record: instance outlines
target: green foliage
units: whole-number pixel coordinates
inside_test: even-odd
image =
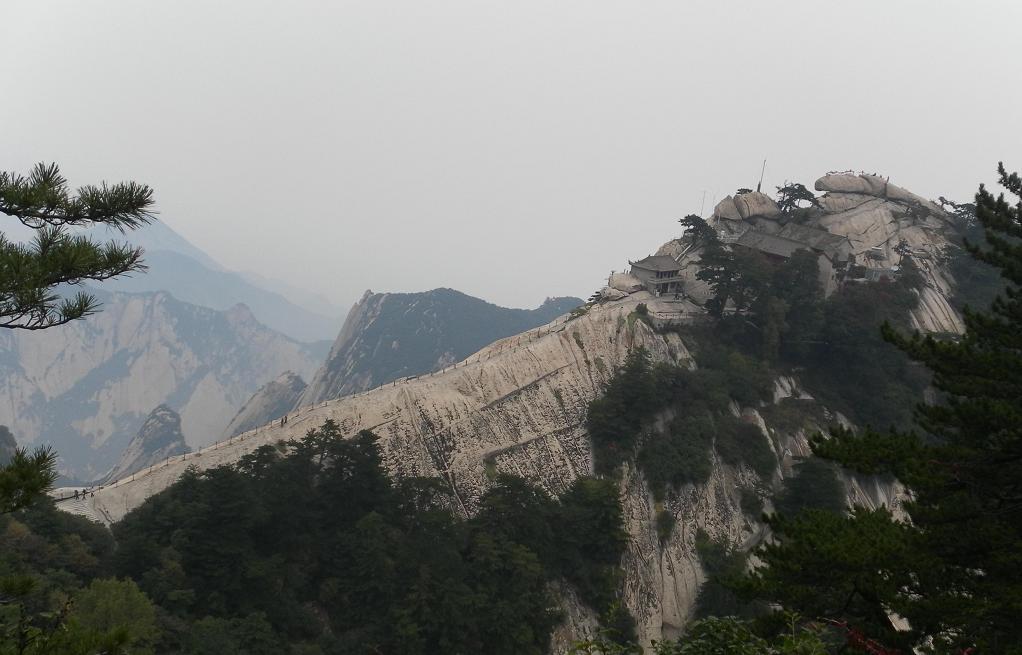
[[[896,281],[845,285],[824,303],[824,323],[816,338],[801,352],[792,356],[790,361],[802,368],[801,382],[825,405],[842,412],[859,425],[888,426],[907,426],[911,421],[913,408],[930,378],[927,372],[881,338],[878,328],[885,323],[904,328],[909,326],[909,312],[919,302],[915,291],[918,272],[906,262],[903,276]]]
[[[587,426],[593,445],[594,466],[597,472],[604,474],[613,472],[622,460],[629,458],[638,441],[643,422],[653,412],[661,407],[664,400],[657,387],[657,380],[652,371],[649,354],[642,348],[630,351],[625,362],[608,384],[603,396],[590,403],[587,420]]]
[[[764,508],[764,500],[756,490],[748,487],[742,487],[740,490],[740,507],[745,515],[757,519],[762,515]]]
[[[999,166],[1000,182],[1014,199],[995,197],[981,186],[976,198],[976,217],[985,230],[987,247],[969,246],[974,256],[998,269],[1009,286],[986,313],[966,311],[967,334],[956,340],[939,340],[931,336],[905,335],[886,325],[883,337],[933,373],[933,384],[945,397],[944,403],[916,407],[921,434],[905,431],[853,433],[844,429],[814,443],[815,452],[865,473],[892,473],[910,490],[912,500],[904,505],[912,523],[896,524],[887,515],[858,512],[844,519],[825,512],[781,526],[786,537],[777,551],[767,552],[767,568],[761,574],[776,600],[801,611],[811,607],[822,615],[855,621],[885,640],[917,644],[932,641],[936,648],[976,648],[981,652],[1005,652],[1022,641],[1022,533],[1022,314],[1022,180]],[[852,570],[859,579],[835,585],[834,580],[808,579],[805,572],[817,568],[836,574]],[[885,619],[888,608],[906,618],[913,628],[909,633],[892,635]],[[831,594],[842,589],[859,594],[850,606]],[[845,540],[831,545],[836,534],[824,535],[828,528],[837,528]]]
[[[26,176],[0,171],[0,212],[15,217],[23,224],[36,230],[35,240],[28,244],[13,243],[0,233],[0,328],[45,329],[87,316],[99,309],[95,296],[82,292],[66,297],[57,290],[60,285],[77,285],[85,281],[102,281],[130,272],[143,270],[141,249],[115,242],[102,244],[69,232],[71,227],[103,224],[120,230],[133,229],[151,221],[152,189],[134,182],[81,187],[72,195],[56,164],[39,164]]]
[[[733,350],[717,346],[708,346],[698,350],[696,356],[699,368],[692,370],[676,366],[652,365],[646,352],[639,349],[630,353],[624,365],[609,383],[603,396],[589,404],[588,427],[593,444],[595,469],[601,473],[611,473],[623,462],[634,456],[657,500],[662,500],[668,489],[706,481],[712,469],[711,451],[715,445],[722,458],[730,464],[748,463],[760,476],[770,475],[776,462],[769,444],[755,426],[744,423],[731,414],[732,401],[752,406],[771,396],[772,380],[768,370],[755,360]],[[668,410],[675,415],[665,430],[652,430],[648,424],[657,413]]]
[[[794,475],[785,479],[783,488],[775,503],[778,512],[791,517],[805,509],[813,509],[844,513],[847,509],[845,487],[837,477],[834,463],[815,457],[810,457],[795,464]]]
[[[101,613],[94,610],[104,602],[94,603],[97,597],[91,590],[103,588],[105,583],[121,585],[126,583],[101,580],[108,575],[114,544],[109,532],[101,526],[57,510],[49,499],[41,499],[29,507],[0,518],[0,617],[0,653],[65,653],[91,655],[102,652],[119,653],[146,653],[146,642],[139,634],[115,622],[96,620]],[[121,617],[132,616],[150,606],[141,594],[121,598],[122,602],[114,603]]]
[[[57,452],[43,445],[30,454],[22,448],[16,448],[9,461],[0,466],[0,515],[8,514],[27,507],[45,495],[57,478],[56,467]]]
[[[945,210],[949,211],[961,238],[949,249],[946,262],[954,282],[951,300],[957,310],[962,311],[966,306],[983,311],[988,310],[997,296],[1005,292],[1005,284],[997,268],[971,255],[967,246],[987,248],[988,244],[985,237],[985,229],[976,217],[976,205],[972,203],[957,203],[941,198],[941,203]]]
[[[799,430],[814,430],[826,425],[827,418],[823,409],[816,400],[787,397],[776,403],[764,406],[759,411],[763,419],[771,428],[785,433],[792,434]]]
[[[776,187],[777,191],[777,204],[782,213],[787,216],[791,216],[802,210],[815,207],[819,207],[819,202],[816,198],[815,194],[800,183],[795,182],[793,183],[787,183],[783,186]]]
[[[155,610],[148,598],[132,580],[96,579],[87,587],[79,591],[75,596],[69,620],[72,630],[82,630],[102,634],[116,634],[130,649],[132,653],[150,652],[149,647],[155,640],[158,633],[156,625]]]
[[[762,478],[766,478],[773,474],[777,461],[768,439],[763,434],[757,424],[746,422],[734,416],[726,415],[717,420],[716,440],[715,444],[718,455],[727,463],[734,465],[745,462]]]
[[[665,543],[671,535],[676,523],[676,519],[673,513],[666,509],[662,508],[656,513],[656,527],[658,538],[661,544]]]
[[[478,516],[463,522],[449,513],[447,484],[431,479],[390,480],[383,470],[376,438],[367,431],[347,440],[331,421],[290,445],[286,454],[266,446],[243,458],[236,467],[189,473],[167,491],[150,499],[116,526],[118,571],[135,579],[161,607],[165,633],[159,649],[187,653],[280,652],[284,644],[314,652],[455,652],[544,653],[558,616],[548,586],[553,579],[566,578],[597,611],[605,612],[616,599],[619,563],[626,543],[616,484],[582,477],[557,500],[517,478],[501,475],[481,500]]]
[[[1022,497],[1017,488],[1022,475],[1022,395],[1017,391],[1022,383],[1022,309],[1022,253],[1016,244],[1022,235],[1022,202],[1012,205],[980,188],[976,216],[985,229],[987,248],[970,247],[977,258],[994,266],[1009,283],[1004,296],[994,302],[990,313],[965,312],[967,332],[962,339],[942,341],[930,336],[903,336],[891,320],[884,328],[882,337],[933,373],[933,383],[944,395],[945,403],[917,406],[916,415],[923,435],[899,429],[887,433],[834,429],[829,439],[816,438],[813,451],[866,474],[892,474],[908,487],[912,499],[904,505],[912,522],[895,522],[887,511],[855,509],[850,515],[813,509],[791,516],[805,501],[783,510],[784,501],[817,497],[828,473],[823,464],[809,459],[781,500],[782,515],[770,519],[778,540],[761,548],[759,555],[764,564],[746,583],[753,595],[808,614],[841,620],[882,643],[907,649],[925,644],[938,652],[973,647],[982,652],[1008,652],[1022,640],[1017,616],[1022,612],[1022,581],[1019,556],[1022,551]],[[879,302],[863,294],[845,306],[843,316],[850,324]],[[1000,169],[1002,185],[1022,200],[1022,180]],[[891,285],[872,288],[904,298],[901,310],[910,305],[905,289]],[[889,618],[891,611],[908,620],[911,630],[895,630]],[[897,403],[884,386],[874,386],[870,392]],[[870,381],[853,369],[850,378],[864,384]],[[820,480],[803,480],[808,473]]]
[[[894,629],[889,614],[890,610],[902,615],[906,605],[896,600],[902,592],[911,592],[919,588],[912,572],[922,566],[932,566],[935,562],[924,553],[918,552],[911,527],[893,520],[889,512],[883,509],[872,511],[859,508],[848,514],[812,509],[804,511],[790,518],[785,515],[774,515],[767,521],[779,539],[762,545],[756,555],[764,564],[736,587],[743,595],[779,604],[809,616],[843,619],[892,646],[905,647],[910,638]]]
[[[709,244],[719,243],[716,231],[706,223],[704,219],[698,215],[690,214],[679,220],[679,222],[684,229],[684,236],[691,241],[695,247],[705,246]]]
[[[696,603],[695,613],[697,617],[726,616],[737,616],[750,617],[756,614],[756,608],[738,597],[730,587],[732,580],[739,578],[745,572],[748,555],[739,548],[725,542],[712,540],[707,533],[701,530],[696,534],[696,549],[707,578],[700,588]]]
[[[711,451],[715,427],[713,420],[708,415],[689,418],[677,418],[671,422],[666,434],[650,435],[637,455],[636,462],[643,472],[656,500],[662,500],[668,488],[677,488],[688,483],[698,484],[707,481],[712,471]]]

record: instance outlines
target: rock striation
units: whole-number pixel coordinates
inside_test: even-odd
[[[227,439],[262,426],[279,419],[295,408],[307,385],[301,377],[291,371],[287,371],[262,387],[247,401],[223,432],[222,438]]]
[[[139,431],[122,454],[120,460],[102,480],[103,484],[129,476],[152,465],[163,461],[170,457],[191,452],[182,433],[181,426],[181,417],[167,405],[161,404],[148,415]]]

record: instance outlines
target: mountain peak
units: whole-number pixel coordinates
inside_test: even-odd
[[[104,483],[122,478],[172,456],[191,452],[181,431],[181,416],[166,404],[161,403],[149,413],[136,435],[122,454],[119,461],[104,479]]]

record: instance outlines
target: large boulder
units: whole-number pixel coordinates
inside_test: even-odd
[[[931,213],[942,215],[946,212],[937,204],[894,184],[888,184],[886,190],[886,197],[892,201],[924,208]]]
[[[610,277],[608,283],[608,287],[629,294],[643,289],[644,287],[640,279],[630,273],[624,272],[614,272]]]
[[[752,192],[736,195],[733,200],[736,208],[741,218],[747,220],[753,217],[778,218],[781,216],[781,211],[775,202],[767,195],[760,192]]]
[[[867,202],[874,201],[875,199],[867,195],[856,193],[831,192],[818,198],[819,205],[826,213],[839,213],[853,209]]]
[[[733,196],[727,196],[716,205],[713,211],[713,218],[732,220],[739,221],[743,218],[736,205]]]
[[[630,294],[610,286],[604,286],[600,292],[600,298],[605,301],[613,301],[620,300],[627,297]]]
[[[847,173],[835,173],[823,176],[816,181],[814,187],[818,191],[840,193],[853,193],[881,197],[885,196],[886,181],[882,178],[872,175],[855,175]]]

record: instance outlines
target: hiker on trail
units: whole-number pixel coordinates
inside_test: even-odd
[[[74,497],[76,500],[80,497],[79,496],[78,490],[75,490],[74,493]]]

